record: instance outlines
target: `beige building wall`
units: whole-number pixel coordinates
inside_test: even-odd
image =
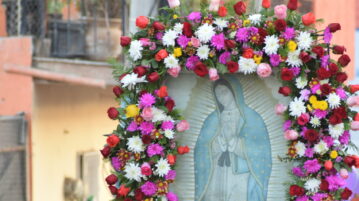
[[[97,151],[105,144],[105,138],[101,135],[112,132],[116,127],[116,122],[109,119],[106,112],[109,107],[116,104],[110,88],[105,90],[101,89],[87,87],[62,84],[36,84],[32,126],[33,140],[33,201],[63,201],[63,183],[65,177],[77,178],[78,173],[77,154],[90,151]],[[104,178],[100,178],[99,186],[100,190],[100,197],[97,201],[104,201],[111,199],[104,182]],[[107,170],[101,170],[100,176],[105,177]],[[101,163],[100,167],[103,167]]]

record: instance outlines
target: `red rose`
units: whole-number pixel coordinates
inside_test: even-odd
[[[359,85],[349,85],[350,91],[351,93],[355,93],[355,92],[359,91]]]
[[[111,185],[111,186],[108,187],[112,195],[116,195],[118,190],[117,188]]]
[[[278,19],[274,22],[275,28],[276,30],[280,32],[285,30],[285,29],[287,25],[285,20],[283,19]]]
[[[269,0],[263,0],[262,3],[262,7],[265,8],[270,8],[271,4],[271,1]]]
[[[354,121],[359,121],[359,113],[356,113],[354,117]]]
[[[346,156],[344,159],[344,163],[345,163],[350,167],[354,166],[355,164],[355,158],[352,156]]]
[[[335,125],[341,123],[342,123],[342,118],[338,115],[334,114],[329,117],[329,122],[331,125]]]
[[[152,174],[152,170],[150,166],[149,165],[147,166],[142,166],[141,169],[141,174],[147,176],[153,175]]]
[[[145,67],[141,66],[136,66],[133,70],[134,73],[138,75],[138,77],[141,77],[146,74],[147,71]]]
[[[136,22],[136,26],[142,29],[146,28],[149,22],[149,19],[147,17],[143,16],[139,16],[138,18],[137,16]]]
[[[104,158],[106,158],[110,155],[110,151],[112,149],[108,146],[106,146],[101,150],[100,151]]]
[[[145,196],[143,192],[142,193],[141,189],[136,189],[135,192],[135,196],[134,196],[136,201],[142,201],[143,200]]]
[[[323,80],[329,78],[331,75],[330,71],[325,68],[321,68],[323,67],[320,68],[316,71],[318,79]]]
[[[338,60],[338,63],[343,67],[347,66],[350,62],[351,60],[349,56],[345,54],[344,54],[341,56],[340,57]]]
[[[113,174],[110,175],[105,178],[107,179],[105,179],[108,185],[112,185],[116,183],[118,180],[117,176]]]
[[[296,10],[298,8],[298,4],[297,0],[289,0],[288,5],[287,4],[288,9],[292,10]]]
[[[225,44],[226,48],[231,49],[236,47],[236,42],[233,40],[225,40]]]
[[[113,147],[112,148],[116,146],[120,141],[120,139],[117,135],[113,134],[107,137],[107,145],[108,143],[109,147]]]
[[[120,45],[123,47],[128,46],[131,42],[131,38],[127,36],[121,36],[120,41]]]
[[[302,16],[302,21],[305,26],[308,26],[315,23],[316,19],[314,13],[310,12]]]
[[[227,14],[227,8],[224,6],[220,6],[218,10],[218,15],[221,17],[225,17]]]
[[[309,115],[307,114],[302,114],[298,117],[297,122],[298,124],[302,126],[303,126],[308,123],[309,119]]]
[[[312,52],[316,54],[317,56],[317,58],[322,58],[320,57],[324,56],[325,52],[324,48],[320,46],[316,46],[312,48]]]
[[[343,54],[346,50],[347,49],[343,46],[335,45],[333,48],[333,53],[336,54]]]
[[[236,13],[236,14],[241,15],[245,13],[246,11],[246,4],[244,2],[240,1],[236,3],[233,7]]]
[[[120,97],[120,96],[123,92],[124,91],[120,88],[122,87],[116,86],[114,86],[113,89],[113,93],[114,93],[116,97]]]
[[[306,130],[304,134],[304,138],[310,142],[313,143],[318,140],[319,136],[319,133],[317,131],[312,129],[307,129],[309,130]]]
[[[339,72],[338,74],[337,72],[336,79],[337,81],[341,83],[344,83],[347,79],[348,77],[346,73],[344,72]]]
[[[152,27],[156,30],[161,31],[165,29],[165,27],[161,22],[157,21],[155,21],[152,25]]]
[[[258,28],[258,32],[260,36],[260,38],[258,42],[256,43],[260,44],[263,44],[266,36],[268,35],[267,31],[263,28]]]
[[[245,58],[249,58],[247,59],[252,58],[253,58],[254,54],[253,49],[251,48],[246,48],[243,50],[243,54],[241,55]]]
[[[170,165],[174,165],[176,162],[176,156],[172,154],[168,154],[170,155],[167,155],[167,161],[168,161]]]
[[[123,74],[119,76],[119,81],[121,81],[127,74],[128,73],[123,73]]]
[[[352,195],[352,191],[346,187],[345,188],[344,190],[341,194],[341,198],[344,200],[348,200],[351,195]]]
[[[188,153],[190,150],[188,146],[180,146],[177,148],[178,154],[182,155]]]
[[[108,117],[114,120],[118,118],[119,113],[117,109],[113,107],[110,107],[107,112],[108,113]]]
[[[157,92],[157,96],[161,98],[167,97],[168,96],[167,87],[168,86],[161,86],[159,90]]]
[[[292,196],[301,196],[305,194],[303,193],[305,193],[303,188],[297,185],[291,185],[289,190],[289,194]]]
[[[130,192],[130,188],[126,187],[123,183],[118,190],[117,194],[118,194],[119,197],[123,196],[122,197],[128,196],[126,195]]]
[[[291,93],[291,88],[287,86],[283,86],[285,87],[280,87],[278,93],[282,94],[284,96],[289,96]]]
[[[166,99],[165,106],[167,108],[168,112],[171,112],[173,109],[175,105],[175,103],[173,99],[168,99],[167,101]]]
[[[292,71],[288,68],[282,68],[281,71],[281,79],[285,81],[291,81],[293,79],[294,75]]]
[[[321,179],[320,190],[323,191],[328,191],[329,189],[329,184],[327,180],[323,179],[322,181]]]
[[[320,86],[320,89],[323,95],[329,95],[332,90],[331,86],[328,84],[324,84]]]
[[[332,76],[336,74],[337,73],[339,69],[337,65],[334,63],[330,63],[329,66],[329,70]]]
[[[150,144],[152,140],[150,135],[142,135],[142,142],[145,144]]]
[[[239,69],[239,64],[237,62],[233,61],[229,61],[226,63],[227,67],[227,68],[230,73],[234,73],[238,71]]]
[[[207,66],[201,62],[197,62],[194,69],[195,74],[201,77],[202,77],[206,76],[209,72]]]
[[[182,30],[184,35],[190,38],[191,36],[192,38],[193,34],[192,25],[188,22],[184,22],[183,24],[183,28]]]
[[[341,30],[341,25],[338,23],[332,23],[328,25],[329,28],[331,33],[333,33],[339,30]]]
[[[168,58],[168,51],[167,53],[166,49],[161,49],[161,50],[157,52],[155,56],[155,60],[159,62],[160,61],[166,58],[167,56]]]
[[[337,115],[342,119],[346,119],[348,117],[347,112],[345,107],[341,107],[333,109],[333,114]]]
[[[309,61],[313,58],[306,52],[301,52],[299,56],[300,58],[303,62],[304,63],[310,62]]]
[[[159,78],[159,74],[157,72],[153,72],[148,75],[147,76],[147,80],[150,82],[156,82]]]

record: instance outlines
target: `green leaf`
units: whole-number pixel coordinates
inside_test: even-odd
[[[219,63],[216,65],[216,67],[217,69],[220,74],[223,74],[228,72],[227,66],[223,64]]]

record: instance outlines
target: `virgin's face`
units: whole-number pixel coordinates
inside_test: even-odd
[[[227,106],[234,101],[234,98],[231,91],[227,86],[223,85],[218,85],[215,89],[215,95],[220,103],[225,107]]]

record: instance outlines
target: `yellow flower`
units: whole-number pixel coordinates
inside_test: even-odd
[[[323,110],[323,111],[328,109],[328,103],[325,101],[318,101],[318,104],[319,108],[317,109]]]
[[[125,110],[126,112],[126,117],[129,118],[138,116],[139,114],[140,109],[134,104],[130,105],[128,105]]]
[[[246,26],[250,24],[250,20],[248,19],[247,19],[243,21],[243,26]]]
[[[310,104],[307,104],[307,108],[310,112],[314,109],[313,108]]]
[[[178,17],[178,15],[174,14],[173,17],[173,19],[177,19]]]
[[[309,102],[312,104],[317,101],[317,97],[313,95],[311,97],[310,95]]]
[[[177,57],[178,57],[182,56],[182,49],[180,48],[175,48],[174,51],[174,56]]]
[[[296,50],[297,46],[297,43],[295,41],[291,40],[287,43],[287,46],[290,52],[291,51],[292,52]]]
[[[262,56],[258,55],[254,55],[254,57],[253,58],[256,64],[260,64],[262,59]]]
[[[332,159],[336,159],[338,156],[338,152],[334,150],[330,152],[330,156]]]

